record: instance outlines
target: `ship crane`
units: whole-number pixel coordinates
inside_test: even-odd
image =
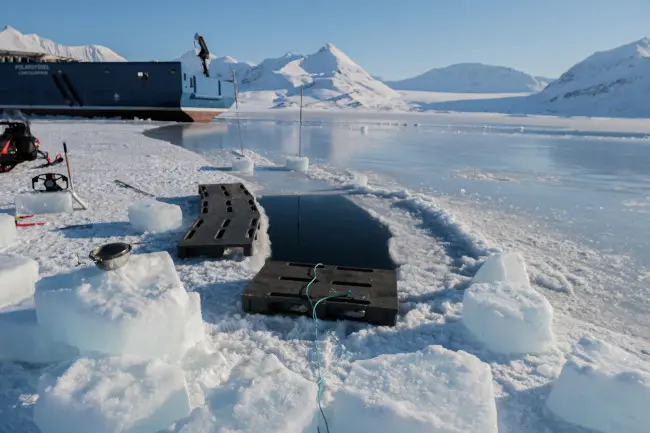
[[[203,68],[204,75],[209,78],[209,72],[207,60],[209,59],[210,53],[206,43],[203,37],[197,33],[196,33],[194,38],[198,43],[200,47],[200,51],[197,56],[201,59]]]

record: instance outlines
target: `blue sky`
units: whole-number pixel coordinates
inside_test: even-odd
[[[387,79],[407,78],[433,68],[461,62],[479,62],[513,67],[537,75],[556,77],[592,52],[612,48],[650,35],[650,0],[312,0],[188,0],[184,2],[176,0],[19,0],[2,10],[2,20],[24,33],[36,33],[65,45],[99,44],[107,46],[131,60],[172,59],[191,49],[195,31],[203,34],[212,52],[218,55],[230,55],[238,59],[258,62],[267,57],[277,57],[287,52],[312,53],[327,42],[333,43],[371,73]]]

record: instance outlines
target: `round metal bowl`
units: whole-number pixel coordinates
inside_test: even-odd
[[[132,249],[132,245],[125,243],[119,242],[117,243],[112,243],[104,245],[94,249],[90,252],[89,257],[95,264],[99,268],[105,270],[115,270],[125,265],[129,260]]]

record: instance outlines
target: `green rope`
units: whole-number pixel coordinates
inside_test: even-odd
[[[352,294],[351,289],[344,293],[337,293],[332,289],[330,289],[330,295],[319,299],[316,303],[312,303],[312,299],[309,295],[309,289],[313,283],[317,280],[317,276],[316,271],[319,266],[324,266],[320,263],[317,263],[313,269],[314,273],[313,279],[308,283],[305,290],[305,294],[309,302],[312,309],[312,317],[316,326],[315,327],[315,341],[314,348],[316,353],[317,365],[317,369],[316,373],[317,379],[317,401],[320,413],[323,419],[326,429],[326,433],[330,433],[328,423],[321,405],[322,397],[325,387],[325,380],[326,376],[322,374],[322,367],[320,351],[318,347],[319,333],[317,310],[318,305],[322,302],[333,298],[349,296]],[[318,432],[320,433],[320,428],[317,428]]]

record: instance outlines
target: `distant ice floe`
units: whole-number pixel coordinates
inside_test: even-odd
[[[504,182],[520,182],[520,179],[516,178],[517,177],[501,174],[499,174],[477,170],[459,170],[454,172],[455,177],[464,179],[473,180],[482,180]]]
[[[628,211],[640,213],[650,213],[650,201],[641,200],[639,201],[632,200],[628,201],[625,201],[621,203]]]

